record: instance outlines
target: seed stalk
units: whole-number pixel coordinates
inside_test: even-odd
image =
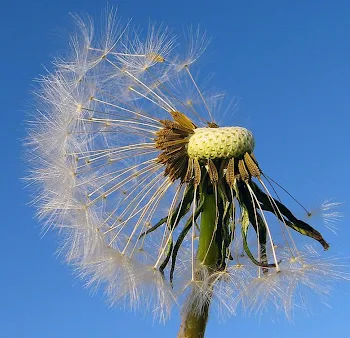
[[[209,290],[207,295],[205,304],[201,306],[201,310],[198,314],[198,295],[197,284],[200,287],[204,277],[203,274],[202,269],[206,269],[208,274],[211,274],[216,271],[219,252],[217,244],[215,240],[215,235],[217,223],[217,209],[215,195],[213,194],[206,194],[201,215],[200,231],[198,248],[196,260],[197,261],[197,265],[194,284],[191,292],[189,295],[182,314],[182,321],[178,335],[178,338],[203,338],[204,336],[209,314],[210,305],[212,294],[211,285],[205,285]]]

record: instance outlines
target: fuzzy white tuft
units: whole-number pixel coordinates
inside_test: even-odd
[[[171,252],[174,239],[179,238],[187,220],[187,216],[181,219],[177,227],[172,229],[167,220],[155,231],[148,233],[159,220],[174,213],[177,205],[185,204],[185,186],[178,181],[173,182],[164,172],[164,166],[157,159],[159,153],[155,141],[157,133],[162,127],[161,119],[171,119],[171,112],[181,112],[190,118],[198,128],[213,124],[213,107],[220,106],[221,95],[200,91],[194,71],[198,60],[208,44],[208,37],[199,30],[190,30],[187,52],[183,52],[174,35],[165,27],[151,25],[146,33],[132,27],[131,22],[122,23],[114,12],[110,12],[102,30],[95,28],[91,18],[83,19],[74,16],[78,31],[71,39],[69,53],[55,59],[51,73],[41,77],[36,95],[39,103],[35,118],[29,124],[28,148],[30,152],[30,173],[27,180],[35,188],[33,203],[37,208],[39,217],[47,228],[57,228],[63,239],[62,250],[70,263],[74,264],[88,285],[103,285],[112,304],[122,300],[129,309],[143,309],[151,312],[162,321],[168,318],[173,305],[182,301],[184,293],[192,292],[191,301],[199,314],[210,301],[217,305],[217,311],[225,316],[234,314],[239,303],[250,312],[260,311],[270,301],[278,308],[289,313],[294,304],[294,294],[299,284],[322,292],[325,279],[333,280],[350,279],[335,261],[310,258],[310,252],[301,254],[292,261],[289,251],[283,258],[278,272],[270,270],[264,274],[249,260],[241,256],[242,248],[233,244],[229,247],[227,267],[210,274],[205,268],[197,270],[198,280],[193,279],[194,251],[198,246],[198,226],[193,217],[192,230],[183,236],[171,283],[162,274],[170,274],[172,259]],[[333,217],[339,218],[338,214],[328,210],[336,204],[327,202],[322,208],[327,224],[333,226]],[[160,269],[168,254],[170,263],[164,270]],[[252,203],[256,197],[253,190],[249,190]],[[233,207],[232,219],[239,224]],[[224,193],[233,195],[233,189]],[[267,243],[273,247],[271,238]]]

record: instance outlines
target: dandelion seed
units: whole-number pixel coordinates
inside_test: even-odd
[[[163,321],[169,316],[172,305],[180,303],[187,294],[184,310],[184,319],[180,334],[186,335],[193,329],[203,333],[211,304],[217,305],[225,316],[234,314],[239,303],[250,312],[260,311],[269,302],[289,313],[297,285],[304,284],[315,289],[325,276],[331,279],[349,279],[348,275],[336,272],[338,266],[330,262],[309,259],[311,254],[299,251],[291,235],[291,230],[317,240],[326,251],[330,246],[316,229],[297,218],[278,198],[271,195],[268,186],[274,183],[264,172],[254,155],[255,142],[252,132],[240,126],[220,126],[214,121],[210,95],[202,92],[195,75],[195,64],[207,45],[206,35],[197,30],[191,37],[185,58],[176,53],[176,38],[163,26],[151,26],[145,36],[131,27],[131,23],[120,24],[113,12],[108,17],[103,39],[96,38],[91,22],[75,18],[81,33],[71,39],[71,56],[55,59],[53,72],[42,78],[38,97],[41,103],[37,116],[30,128],[29,143],[32,155],[30,181],[38,185],[38,193],[34,201],[47,225],[57,227],[65,237],[64,249],[68,260],[74,263],[88,284],[104,284],[111,303],[123,300],[129,309],[146,308]],[[273,215],[286,243],[282,252],[275,246],[274,236],[279,230],[266,214]],[[191,88],[192,99],[180,97],[185,88]],[[322,209],[328,211],[328,203]]]
[[[331,200],[326,200],[317,208],[309,213],[308,217],[311,217],[316,218],[317,216],[321,218],[321,220],[326,228],[335,234],[337,234],[338,226],[339,222],[340,223],[344,216],[342,212],[338,209],[341,207],[342,203],[338,202],[335,201],[330,199]]]

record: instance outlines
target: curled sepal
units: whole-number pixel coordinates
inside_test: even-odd
[[[250,222],[251,223],[252,222],[249,217],[249,213],[247,208],[245,204],[241,205],[242,210],[241,225],[241,229],[243,241],[243,246],[244,250],[249,258],[250,258],[252,262],[258,266],[265,268],[269,268],[276,267],[276,265],[274,264],[268,264],[266,260],[266,234],[265,235],[265,239],[263,244],[259,243],[261,252],[265,253],[262,262],[257,261],[251,252],[247,241],[247,236]],[[259,237],[259,242],[260,242],[260,238]],[[255,226],[254,228],[257,230]],[[261,231],[258,232],[261,233]]]
[[[204,198],[201,198],[193,216],[192,213],[186,222],[181,232],[178,237],[174,247],[172,251],[171,252],[171,258],[170,279],[170,283],[172,284],[174,273],[176,262],[177,255],[182,243],[191,227],[192,225],[193,219],[196,221],[202,210],[204,202]]]
[[[162,224],[167,223],[169,228],[169,231],[173,230],[178,224],[183,217],[187,214],[190,208],[193,199],[193,195],[194,191],[193,186],[188,186],[185,191],[183,202],[179,204],[171,214],[171,215],[165,217],[160,220],[153,226],[146,231],[141,234],[140,237],[142,237],[152,232],[162,225]]]
[[[323,247],[326,251],[329,247],[329,244],[325,241],[321,234],[307,223],[297,219],[292,213],[284,204],[270,196],[269,198],[254,182],[251,182],[253,188],[256,195],[258,199],[261,204],[261,208],[274,214],[282,221],[288,226],[294,230],[302,234],[312,238],[318,241]],[[276,210],[276,206],[280,212],[280,213]],[[271,203],[274,202],[275,206]]]

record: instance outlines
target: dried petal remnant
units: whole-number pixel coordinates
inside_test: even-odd
[[[161,130],[156,133],[157,136],[155,140],[155,144],[156,148],[161,150],[161,153],[158,157],[157,161],[165,165],[165,175],[169,176],[173,182],[180,177],[181,181],[185,181],[189,170],[189,164],[187,150],[187,146],[190,135],[193,134],[195,126],[190,119],[180,112],[174,111],[170,114],[172,114],[174,121],[168,120],[162,120],[160,121],[163,126]]]

